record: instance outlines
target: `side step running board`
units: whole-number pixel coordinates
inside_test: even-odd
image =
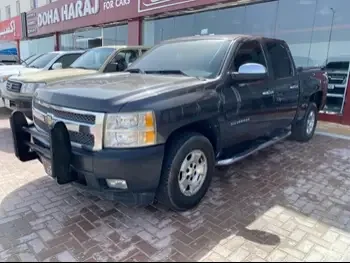
[[[276,143],[280,141],[285,139],[291,135],[291,131],[288,132],[280,135],[272,138],[272,139],[261,144],[251,148],[228,159],[219,160],[216,162],[216,166],[225,166],[233,164],[241,160],[246,158],[251,155]]]

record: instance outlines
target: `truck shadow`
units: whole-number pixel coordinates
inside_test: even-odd
[[[286,248],[295,250],[300,240],[324,235],[329,231],[350,232],[350,210],[345,200],[350,197],[350,173],[349,156],[350,142],[321,136],[315,136],[314,140],[306,145],[288,141],[278,144],[231,167],[227,173],[215,176],[211,187],[202,203],[195,209],[181,213],[171,211],[159,204],[142,207],[135,207],[105,200],[102,196],[97,196],[77,189],[71,185],[59,186],[50,178],[45,176],[29,182],[9,193],[2,199],[0,210],[0,237],[6,235],[6,239],[0,239],[4,249],[8,249],[7,255],[16,255],[21,240],[41,242],[40,247],[28,248],[39,261],[54,259],[56,254],[66,252],[79,261],[91,259],[99,261],[115,260],[120,261],[145,260],[160,261],[170,260],[177,261],[199,261],[203,260],[222,261],[226,256],[233,260],[249,260],[265,258],[277,248],[284,252]],[[4,174],[4,180],[11,180],[11,175]],[[302,237],[295,235],[296,231],[304,233]]]

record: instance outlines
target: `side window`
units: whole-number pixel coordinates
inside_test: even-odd
[[[119,51],[118,55],[122,56],[125,60],[128,66],[131,62],[132,63],[138,58],[139,54],[138,55],[138,50],[124,50],[120,52]]]
[[[138,58],[138,50],[123,50],[119,52],[118,52],[116,56],[113,58],[109,64],[116,64],[116,68],[112,70],[112,68],[108,69],[107,68],[107,72],[121,71],[123,71],[133,62]]]
[[[82,55],[83,54],[66,54],[68,55],[64,55],[59,58],[55,63],[62,63],[62,68],[68,68],[76,59]]]
[[[262,65],[266,67],[267,63],[261,46],[259,42],[254,40],[252,41],[248,41],[244,42],[241,46],[240,45],[236,54],[235,54],[233,66],[233,71],[238,71],[239,67],[244,64],[249,63],[257,63]]]
[[[285,78],[293,75],[293,69],[290,57],[286,47],[281,43],[277,42],[267,42],[266,45],[267,51],[269,54],[272,66],[273,72],[274,70],[274,75],[276,79]]]

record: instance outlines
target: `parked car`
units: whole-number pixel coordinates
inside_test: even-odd
[[[15,98],[12,96],[18,94],[12,94],[10,89],[8,93],[6,90],[7,80],[12,76],[21,76],[25,74],[45,71],[50,70],[55,70],[68,67],[73,62],[80,56],[85,52],[81,50],[76,51],[65,51],[51,52],[42,54],[29,58],[29,61],[22,63],[22,65],[12,66],[8,66],[1,71],[0,68],[0,88],[2,92],[6,98],[3,99],[4,103],[8,108],[12,109],[15,104]]]
[[[1,93],[6,87],[6,82],[10,76],[15,75],[19,75],[24,72],[23,69],[26,69],[26,72],[35,72],[39,70],[40,69],[33,68],[29,68],[32,62],[33,62],[41,57],[45,55],[46,54],[39,54],[37,55],[33,55],[29,57],[20,64],[12,65],[8,65],[0,66],[0,108],[4,106],[4,102],[2,98]]]
[[[129,64],[138,58],[147,49],[149,48],[141,46],[107,46],[90,49],[72,63],[59,70],[43,72],[31,74],[23,74],[23,76],[14,76],[9,78],[7,82],[7,86],[3,94],[5,105],[12,110],[17,109],[25,112],[28,118],[32,118],[32,112],[31,108],[32,96],[35,90],[40,87],[42,88],[47,86],[48,84],[80,76],[102,73],[116,72],[125,70]]]
[[[132,200],[139,204],[147,204],[157,200],[175,210],[181,211],[193,208],[201,201],[208,189],[216,167],[226,167],[250,155],[255,152],[290,136],[297,141],[306,142],[312,138],[316,127],[318,112],[324,106],[322,102],[325,95],[320,87],[320,81],[313,76],[318,70],[304,72],[296,70],[289,48],[284,41],[245,35],[228,35],[224,36],[199,36],[169,40],[153,48],[129,67],[125,73],[88,76],[55,84],[48,88],[36,90],[33,100],[34,123],[28,123],[21,111],[14,112],[10,119],[16,156],[22,161],[38,159],[42,162],[47,173],[61,184],[74,182],[82,187],[102,192],[112,199]]]
[[[329,57],[325,63],[325,69],[327,73],[329,81],[328,89],[327,100],[324,110],[329,113],[338,114],[343,112],[344,106],[346,102],[346,96],[348,81],[350,61],[350,56],[344,56],[340,57]]]
[[[13,69],[20,69],[26,67],[28,65],[38,57],[44,54],[35,54],[37,55],[32,55],[27,58],[24,60],[19,64],[5,65],[7,64],[1,63],[0,64],[0,74],[3,74],[4,71],[7,71]]]
[[[2,80],[6,80],[11,76],[23,75],[23,74],[39,72],[49,70],[59,69],[63,67],[67,67],[76,59],[84,53],[81,49],[76,51],[58,51],[50,52],[38,55],[35,56],[29,59],[29,63],[25,62],[20,65],[10,65],[0,68],[0,75]]]

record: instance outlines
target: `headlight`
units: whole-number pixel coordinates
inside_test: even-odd
[[[34,93],[35,90],[39,88],[45,87],[46,85],[46,83],[23,83],[21,89],[21,93],[25,93],[30,94]]]
[[[10,76],[4,76],[0,77],[0,83],[3,83],[7,81]]]
[[[131,113],[107,114],[106,119],[105,126],[104,143],[104,147],[109,148],[126,148],[147,146],[156,144],[156,127],[155,116],[153,112],[149,111],[150,112]]]

